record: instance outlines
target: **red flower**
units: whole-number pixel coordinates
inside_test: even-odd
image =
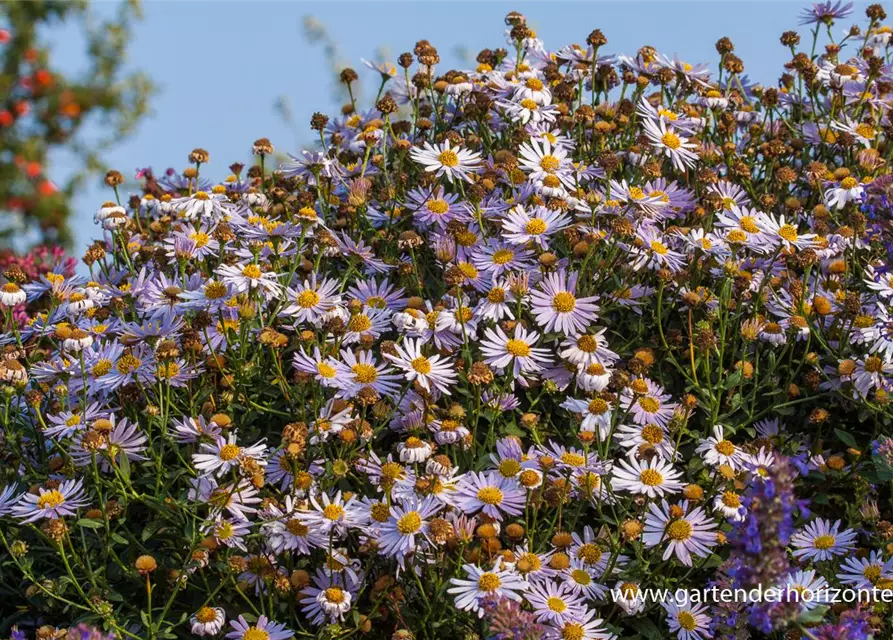
[[[30,178],[34,178],[41,174],[42,168],[41,164],[37,162],[28,162],[25,171],[27,176]]]
[[[53,83],[53,76],[48,70],[44,69],[40,69],[35,72],[34,76],[34,80],[38,86],[44,87],[49,86]]]
[[[23,116],[27,115],[30,111],[31,107],[29,103],[24,101],[15,102],[14,109],[18,116]]]
[[[11,33],[6,29],[0,29],[0,44],[5,44],[9,42],[11,38]]]
[[[14,121],[14,116],[9,111],[5,110],[0,112],[0,127],[8,127],[12,125]]]
[[[57,192],[58,189],[54,183],[48,180],[45,180],[40,183],[39,190],[40,194],[44,196],[48,196],[52,195]]]

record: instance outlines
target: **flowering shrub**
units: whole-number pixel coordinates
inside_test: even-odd
[[[436,71],[438,51],[427,41],[377,71],[381,87],[373,107],[310,121],[321,142],[270,172],[271,142],[254,142],[257,165],[214,183],[202,171],[209,153],[194,149],[188,170],[156,180],[144,169],[145,194],[103,203],[95,217],[106,233],[84,255],[90,276],[74,275],[62,265],[41,274],[11,265],[4,271],[0,495],[1,621],[21,637],[62,638],[71,624],[89,624],[118,638],[554,638],[889,638],[893,569],[891,389],[893,378],[893,281],[889,272],[891,175],[889,29],[880,5],[867,7],[868,25],[835,42],[837,23],[852,7],[828,2],[803,12],[812,36],[804,52],[793,30],[780,38],[793,56],[775,88],[752,83],[728,38],[717,41],[720,66],[691,65],[644,47],[633,56],[605,54],[606,36],[594,30],[583,45],[549,51],[516,12],[507,16],[509,49],[483,50],[474,71]],[[779,599],[717,599],[716,589],[782,589]],[[859,603],[837,602],[828,586],[868,590]],[[341,75],[350,90],[358,75],[349,69]],[[667,597],[645,597],[648,589],[669,589]]]
[[[71,212],[71,200],[90,173],[102,166],[99,154],[131,133],[147,109],[147,100],[154,88],[144,74],[124,71],[126,55],[134,21],[141,17],[140,1],[122,2],[110,19],[99,18],[86,1],[37,0],[30,2],[5,2],[0,5],[0,242],[21,248],[35,241],[70,243],[71,231],[66,221]],[[60,33],[82,37],[84,71],[72,74],[51,55],[52,47],[46,45],[59,40]],[[59,164],[70,168],[63,180],[59,180]],[[83,135],[86,124],[91,135]]]

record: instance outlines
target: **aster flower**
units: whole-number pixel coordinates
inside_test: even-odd
[[[18,495],[19,488],[17,484],[13,483],[5,486],[0,492],[0,517],[11,512],[14,505],[20,499],[20,495]]]
[[[692,566],[692,557],[706,557],[711,553],[709,548],[716,544],[716,534],[713,530],[718,525],[706,515],[701,507],[690,508],[687,500],[678,505],[669,506],[666,500],[662,500],[660,507],[654,503],[649,504],[649,511],[646,515],[643,542],[646,547],[652,547],[667,542],[667,547],[662,558],[666,560],[675,555],[680,562],[687,566]]]
[[[465,514],[472,515],[481,511],[493,519],[501,520],[504,514],[510,516],[517,516],[522,512],[525,500],[525,494],[519,488],[516,482],[505,478],[501,475],[493,472],[481,473],[470,472],[463,478],[458,487],[458,491],[451,499]]]
[[[661,603],[667,614],[667,622],[670,632],[676,634],[677,640],[703,640],[714,637],[710,628],[711,618],[707,613],[707,605],[691,602],[674,600]]]
[[[508,337],[500,327],[490,328],[485,329],[483,342],[480,347],[488,365],[493,366],[502,371],[511,365],[512,375],[516,378],[519,374],[539,371],[548,361],[548,350],[534,346],[539,339],[539,334],[535,332],[528,332],[519,323],[515,327],[512,338]]]
[[[310,502],[313,509],[310,513],[314,525],[324,534],[334,531],[337,535],[342,536],[346,533],[349,527],[355,526],[360,522],[354,505],[356,498],[352,496],[346,500],[341,496],[343,492],[339,491],[331,498],[328,493],[321,493],[319,497],[310,495]]]
[[[341,350],[341,362],[338,363],[339,375],[336,380],[341,390],[341,395],[354,395],[362,389],[369,388],[383,395],[390,396],[395,396],[398,389],[397,380],[401,378],[385,365],[376,363],[373,354],[368,351],[361,351],[356,354],[348,350]]]
[[[314,625],[321,625],[327,621],[334,622],[343,620],[346,613],[350,611],[355,594],[352,586],[341,583],[336,584],[329,575],[320,570],[314,575],[313,586],[307,586],[301,591],[301,595],[305,597],[301,599],[303,611]]]
[[[236,640],[286,640],[293,636],[293,632],[284,625],[270,621],[266,616],[262,615],[258,618],[257,623],[253,625],[249,624],[244,617],[240,615],[238,619],[230,622],[233,631],[227,633],[225,637]]]
[[[667,494],[677,493],[684,485],[679,480],[681,473],[673,468],[670,463],[659,458],[653,458],[649,461],[638,460],[633,455],[624,460],[619,460],[612,470],[612,477],[611,484],[615,491],[627,491],[634,494],[642,494],[652,498],[661,497]]]
[[[451,394],[448,388],[456,382],[456,374],[453,368],[438,355],[427,357],[422,354],[422,342],[417,339],[407,338],[403,345],[395,344],[396,355],[384,354],[396,367],[404,371],[408,381],[417,381],[422,388],[430,392],[434,387],[447,395]]]
[[[531,241],[543,248],[547,248],[551,236],[570,225],[571,219],[567,214],[539,207],[529,210],[517,205],[506,213],[502,225],[504,233],[503,237],[508,243],[525,245]]]
[[[283,315],[295,317],[296,322],[305,322],[314,324],[322,317],[331,312],[333,308],[341,303],[341,297],[338,292],[340,283],[332,279],[324,279],[318,282],[315,273],[310,279],[304,280],[302,284],[295,287],[286,289],[286,299],[294,301],[280,311]]]
[[[454,177],[471,183],[470,173],[475,173],[480,163],[480,153],[474,152],[457,147],[452,148],[449,140],[445,140],[440,145],[434,146],[427,142],[421,147],[414,147],[410,152],[412,159],[416,162],[424,166],[426,171],[435,173],[438,177],[444,175],[452,185]]]
[[[533,583],[523,596],[533,608],[534,614],[537,621],[558,625],[571,620],[578,619],[583,613],[583,601],[581,597],[563,584],[556,584],[550,581],[540,583]]]
[[[223,627],[226,621],[225,611],[222,608],[216,607],[203,606],[191,616],[189,620],[192,634],[200,637],[217,635]]]
[[[842,559],[840,567],[836,575],[842,584],[850,585],[855,589],[870,589],[882,581],[893,580],[893,558],[884,560],[880,551],[872,550],[867,558],[850,557]]]
[[[714,435],[699,442],[696,452],[702,455],[705,462],[710,465],[716,467],[727,464],[733,471],[741,468],[747,459],[746,454],[724,437],[724,429],[722,425],[715,425],[713,429]]]
[[[576,293],[577,273],[566,274],[563,270],[546,276],[540,286],[531,293],[531,309],[537,321],[547,332],[555,330],[570,336],[574,336],[584,331],[591,322],[595,320],[598,307],[595,303],[596,297],[577,298]]]
[[[823,3],[814,3],[811,7],[802,9],[800,16],[800,25],[806,25],[823,23],[830,25],[832,21],[842,19],[848,16],[852,11],[853,3],[844,3],[839,0],[835,2],[828,0]]]
[[[479,617],[483,616],[482,604],[484,600],[492,598],[506,598],[520,602],[522,598],[519,592],[527,591],[528,585],[524,580],[509,570],[500,570],[496,568],[486,571],[477,566],[470,564],[464,564],[463,568],[466,578],[452,578],[450,582],[452,586],[446,592],[455,595],[455,608],[477,613]]]
[[[399,505],[395,505],[390,508],[390,518],[381,525],[378,537],[381,553],[386,556],[396,557],[399,565],[404,566],[408,556],[415,551],[419,543],[418,538],[428,536],[428,520],[441,509],[441,504],[431,497],[421,501],[417,500],[408,500]]]
[[[795,549],[793,553],[796,558],[801,559],[820,561],[829,560],[835,557],[849,552],[854,548],[857,533],[851,529],[840,531],[841,521],[831,522],[821,518],[817,518],[791,537],[791,544]]]
[[[206,473],[221,476],[227,475],[231,469],[237,469],[245,459],[250,459],[262,466],[266,464],[263,457],[266,451],[266,445],[262,442],[249,446],[243,447],[236,444],[237,437],[235,433],[230,433],[227,438],[218,436],[213,443],[202,443],[200,450],[205,453],[197,453],[192,456],[196,469]]]
[[[224,283],[232,287],[234,291],[241,293],[259,290],[268,299],[278,297],[281,291],[281,287],[277,280],[278,274],[269,272],[263,272],[259,265],[253,263],[243,264],[223,265],[218,268],[216,272]]]
[[[532,139],[528,142],[521,145],[519,149],[521,169],[528,173],[531,180],[541,180],[549,176],[555,176],[569,188],[573,188],[574,184],[570,174],[571,165],[568,157],[569,149],[562,145],[554,145],[547,139]]]
[[[643,124],[646,134],[656,152],[669,158],[678,171],[683,172],[689,168],[694,168],[698,156],[691,150],[697,147],[694,143],[689,142],[687,138],[676,132],[662,120],[644,119]]]
[[[89,504],[89,500],[83,488],[83,479],[77,480],[67,480],[58,485],[58,487],[50,489],[39,487],[37,495],[29,492],[22,494],[11,510],[12,515],[25,523],[37,521],[43,519],[54,519],[76,515],[77,509],[82,508]]]

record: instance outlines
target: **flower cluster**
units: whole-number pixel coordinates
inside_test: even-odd
[[[374,105],[363,111],[351,100],[340,117],[312,116],[320,146],[292,155],[275,170],[270,140],[254,142],[254,166],[235,165],[220,183],[203,174],[210,153],[195,148],[183,173],[139,171],[145,191],[101,204],[94,216],[104,235],[86,251],[84,274],[7,269],[0,299],[6,322],[0,357],[0,559],[4,592],[20,630],[85,621],[123,638],[528,638],[602,640],[612,638],[889,637],[893,539],[890,486],[893,371],[893,285],[888,262],[893,73],[883,8],[867,7],[868,25],[837,36],[836,22],[853,8],[828,2],[803,13],[814,42],[804,51],[794,30],[780,38],[792,55],[775,87],[751,82],[727,37],[717,41],[718,71],[642,48],[634,55],[605,54],[606,36],[596,29],[582,44],[549,50],[518,13],[506,16],[508,48],[480,51],[474,71],[442,70],[435,46],[422,40],[395,65],[369,65],[380,87]],[[776,602],[714,602],[680,597],[713,585],[827,594],[827,586],[874,590],[870,600],[844,605],[822,596]],[[351,97],[358,73],[341,73]]]

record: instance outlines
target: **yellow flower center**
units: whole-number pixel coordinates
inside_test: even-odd
[[[503,265],[509,263],[514,257],[514,252],[509,249],[501,249],[493,253],[492,259],[493,263],[499,265]]]
[[[735,452],[735,447],[730,441],[726,440],[722,440],[717,443],[714,449],[719,453],[724,456],[732,456]]]
[[[112,369],[112,364],[110,360],[106,359],[101,359],[94,365],[91,371],[94,377],[100,377],[108,373]]]
[[[209,243],[210,239],[207,233],[200,232],[194,232],[189,235],[189,239],[193,241],[197,248],[201,248],[205,246]]]
[[[375,503],[370,509],[370,514],[374,520],[380,523],[386,522],[390,516],[390,509],[386,503]]]
[[[583,465],[585,462],[585,458],[581,455],[576,453],[570,452],[565,452],[561,457],[561,461],[570,466],[578,467]]]
[[[417,511],[412,511],[402,516],[397,522],[397,529],[401,534],[406,535],[412,534],[418,531],[422,525],[422,520],[420,515]]]
[[[337,504],[332,503],[326,506],[323,510],[323,516],[327,519],[333,521],[339,520],[343,516],[345,512],[343,507]]]
[[[739,496],[735,493],[731,491],[725,491],[722,496],[722,502],[726,507],[738,509],[741,505],[741,501]]]
[[[443,166],[452,168],[458,166],[459,162],[459,157],[453,150],[447,150],[442,152],[438,155],[437,159]]]
[[[822,550],[826,550],[831,548],[836,544],[836,539],[833,535],[825,534],[826,535],[821,535],[815,538],[813,543],[816,549]]]
[[[156,374],[158,378],[170,380],[176,377],[180,372],[180,367],[176,362],[160,363],[156,369]]]
[[[549,172],[553,172],[557,170],[560,166],[560,160],[553,155],[547,154],[542,157],[538,165],[545,171]]]
[[[598,563],[602,557],[603,553],[600,547],[593,543],[585,543],[577,550],[577,557],[585,563],[590,565]]]
[[[305,525],[297,518],[294,518],[287,521],[285,525],[287,530],[293,535],[300,537],[306,537],[310,529]]]
[[[588,403],[587,409],[590,414],[597,415],[601,415],[608,411],[609,407],[608,403],[604,399],[600,398],[595,398]]]
[[[508,458],[502,461],[501,461],[498,467],[500,474],[507,478],[516,476],[521,470],[521,464],[516,460],[512,458]]]
[[[465,262],[460,262],[458,265],[459,270],[466,279],[473,280],[477,278],[480,272],[471,263]]]
[[[567,608],[567,604],[560,598],[553,596],[547,599],[546,603],[548,608],[552,611],[558,613],[564,612]]]
[[[797,229],[793,225],[785,224],[779,228],[778,235],[785,240],[792,243],[797,241],[798,237]]]
[[[356,314],[349,319],[347,327],[349,331],[359,333],[367,331],[371,328],[372,324],[371,319],[365,314]]]
[[[880,566],[873,564],[866,566],[863,570],[863,575],[871,584],[875,584],[880,578],[882,573],[882,570]]]
[[[520,101],[520,105],[525,109],[533,111],[536,111],[538,106],[534,100],[528,98]]]
[[[57,490],[53,490],[43,493],[38,499],[37,504],[38,508],[42,509],[51,508],[57,508],[65,502],[65,498],[63,494]]]
[[[660,409],[660,402],[655,398],[650,396],[646,396],[639,399],[638,402],[639,406],[646,412],[652,414],[656,412]]]
[[[487,295],[487,298],[490,303],[501,303],[505,301],[505,290],[499,287],[495,287],[489,291]]]
[[[206,624],[216,620],[217,615],[216,611],[212,608],[206,606],[201,608],[195,615],[196,620],[202,623]]]
[[[663,441],[663,431],[659,426],[652,424],[644,426],[641,432],[642,439],[651,444],[657,444]]]
[[[303,291],[297,296],[296,301],[299,306],[306,309],[314,307],[321,299],[319,294],[315,291],[307,289]]]
[[[630,199],[635,200],[640,200],[645,199],[646,195],[643,190],[639,187],[631,187],[629,190],[629,195]]]
[[[227,292],[226,285],[220,282],[215,281],[211,281],[205,285],[204,290],[205,297],[212,300],[223,298]]]
[[[204,191],[197,191],[193,196],[194,199],[203,201],[207,201],[211,198],[210,197],[208,193]]]
[[[532,77],[527,79],[525,83],[526,87],[532,90],[537,91],[542,90],[544,86],[542,82],[536,78]]]
[[[740,229],[731,229],[727,234],[727,240],[731,243],[735,243],[739,244],[747,242],[747,236],[745,232]]]
[[[219,455],[220,458],[225,461],[231,461],[237,458],[241,452],[241,448],[234,444],[225,444],[221,449]]]
[[[436,215],[442,215],[448,212],[449,208],[449,205],[447,201],[442,199],[432,199],[427,202],[426,206],[428,210],[432,213]]]
[[[878,373],[882,371],[883,367],[883,361],[877,356],[871,356],[866,359],[864,365],[864,369],[869,372],[874,373]]]
[[[556,294],[553,298],[552,305],[555,310],[560,313],[568,313],[574,310],[576,303],[576,297],[570,292],[563,291]]]
[[[430,373],[432,367],[429,359],[423,356],[414,359],[411,363],[412,368],[417,372],[421,374],[426,374]]]
[[[693,631],[697,626],[696,620],[690,612],[686,611],[680,611],[677,615],[677,622],[679,623],[680,627],[688,631]]]
[[[250,264],[243,268],[242,273],[245,277],[252,279],[257,279],[261,277],[261,271],[259,267],[255,264]]]
[[[669,250],[664,244],[660,242],[655,240],[650,243],[651,250],[660,255],[666,255]]]
[[[318,373],[323,377],[328,378],[334,378],[337,372],[335,368],[328,364],[324,362],[320,362],[316,365]]]
[[[592,582],[592,578],[585,570],[581,569],[576,569],[571,572],[571,576],[574,581],[578,584],[584,586],[588,585]]]
[[[490,572],[482,573],[478,580],[478,587],[481,591],[488,592],[492,592],[498,589],[501,585],[501,580],[498,575]]]
[[[585,635],[585,630],[582,624],[577,622],[567,622],[561,630],[561,640],[583,640]]]
[[[502,503],[504,495],[502,491],[499,488],[490,486],[479,489],[477,493],[477,498],[486,505],[497,505]]]
[[[331,587],[325,590],[325,596],[328,602],[336,604],[340,604],[345,601],[345,596],[344,591],[337,587]]]
[[[640,481],[647,486],[658,486],[663,483],[664,479],[661,473],[651,468],[643,470],[640,474]]]
[[[133,355],[125,354],[118,361],[116,368],[121,374],[125,375],[133,371],[141,365],[141,361]]]
[[[860,123],[855,129],[856,134],[862,137],[870,140],[875,138],[876,133],[874,128],[872,125],[865,123]]]
[[[373,365],[364,363],[356,363],[351,369],[355,376],[357,381],[363,384],[367,384],[375,382],[378,377],[378,373],[376,369]]]
[[[667,147],[674,150],[680,148],[681,144],[680,138],[675,134],[669,131],[668,131],[661,137],[661,142]]]
[[[586,353],[592,353],[598,350],[598,340],[593,336],[588,334],[584,334],[577,339],[577,347],[582,351]]]
[[[666,535],[670,540],[681,541],[689,539],[692,533],[693,527],[687,520],[680,519],[672,522],[666,527]]]
[[[530,355],[531,349],[526,343],[521,340],[515,339],[509,339],[506,344],[506,351],[516,357],[526,357]]]
[[[851,189],[855,187],[859,184],[857,179],[852,177],[853,176],[849,176],[840,181],[840,186],[845,189]]]
[[[545,221],[541,219],[537,218],[532,218],[525,226],[525,230],[527,234],[532,235],[540,235],[544,233],[547,229],[547,225]]]

